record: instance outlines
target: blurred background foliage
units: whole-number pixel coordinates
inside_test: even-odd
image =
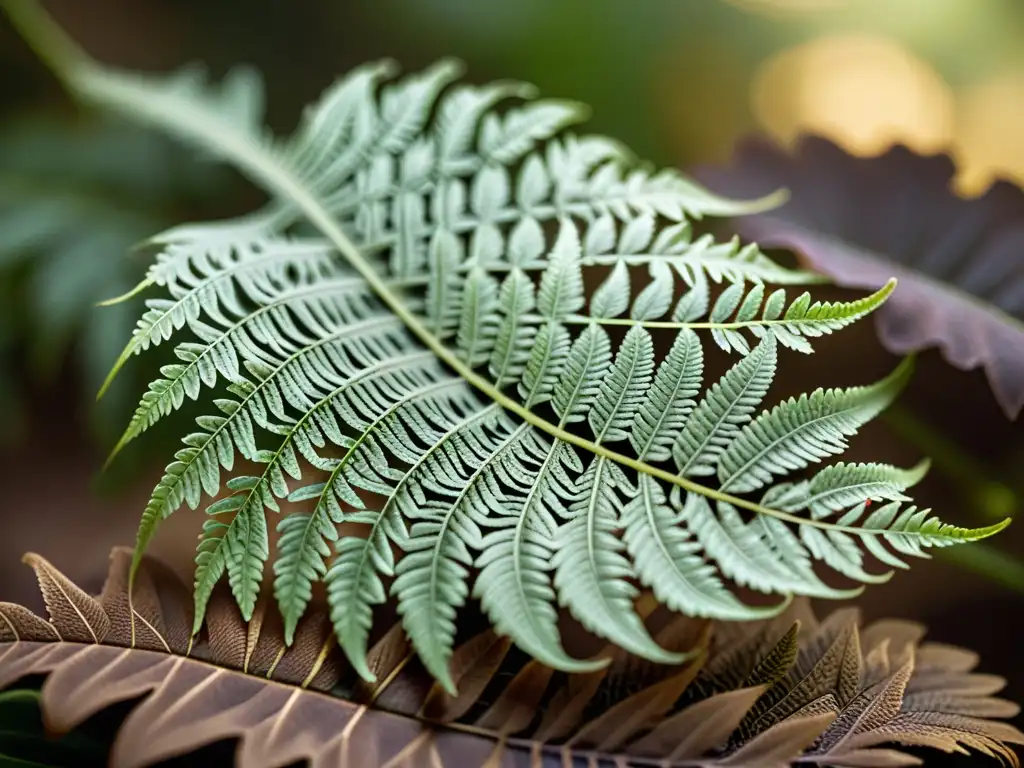
[[[96,301],[128,292],[139,280],[148,258],[135,247],[144,239],[194,213],[228,190],[223,168],[193,160],[188,152],[156,133],[98,116],[67,116],[35,111],[8,121],[0,135],[0,319],[4,334],[0,339],[0,354],[4,359],[0,388],[3,428],[0,436],[9,446],[24,438],[26,390],[38,384],[53,384],[66,360],[73,364],[84,395],[84,422],[102,442],[108,442],[130,412],[138,391],[156,371],[153,366],[134,369],[110,396],[93,407],[91,394],[97,390],[140,313],[141,299],[97,310]]]
[[[957,189],[964,195],[981,194],[997,176],[1024,183],[1024,3],[1019,0],[396,0],[375,3],[313,0],[284,4],[270,0],[50,0],[44,4],[73,38],[105,64],[166,71],[198,59],[217,75],[239,62],[257,65],[266,79],[269,122],[279,132],[292,128],[301,110],[338,74],[370,58],[393,57],[409,72],[448,54],[466,61],[470,81],[511,78],[534,82],[545,95],[569,97],[592,105],[589,130],[611,134],[659,165],[725,164],[737,139],[758,132],[789,144],[802,132],[820,133],[856,154],[876,154],[897,141],[924,153],[950,152],[958,164]],[[201,163],[162,137],[76,109],[6,23],[0,21],[0,430],[0,580],[6,600],[35,600],[31,574],[16,563],[27,548],[54,560],[72,579],[98,589],[110,545],[130,542],[148,491],[172,452],[188,410],[148,435],[101,479],[97,469],[162,358],[136,360],[98,408],[93,401],[97,386],[131,332],[138,304],[96,310],[94,303],[121,293],[140,279],[148,257],[130,247],[171,223],[236,215],[257,205],[260,196],[227,169]],[[915,381],[884,430],[865,433],[850,457],[913,464],[925,453],[938,460],[919,497],[949,520],[973,525],[986,516],[1017,512],[1024,494],[1024,429],[999,412],[980,372],[956,372],[932,352],[922,355]],[[956,552],[974,560],[972,575],[947,562],[924,565],[866,593],[865,612],[926,619],[945,640],[1018,659],[1011,633],[994,633],[987,647],[976,634],[1020,602],[1022,525],[999,537],[1000,554],[969,546]],[[783,370],[789,384],[847,385],[885,375],[895,363],[879,346],[869,323],[862,323],[809,358],[792,359]],[[188,563],[199,526],[191,514],[171,518],[153,552]],[[1020,699],[1022,678],[1018,674],[1007,695]],[[1005,658],[992,664],[1013,679]]]

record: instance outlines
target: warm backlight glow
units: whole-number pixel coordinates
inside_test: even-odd
[[[954,101],[950,89],[935,70],[895,42],[880,37],[860,35],[827,36],[782,52],[765,63],[754,78],[752,98],[755,114],[766,130],[782,141],[790,142],[801,132],[819,133],[841,144],[851,152],[873,155],[898,141],[925,153],[947,149],[953,135]]]
[[[1024,184],[1024,75],[1017,73],[997,77],[966,89],[960,94],[958,106],[955,153],[960,171],[957,187],[966,194],[981,193],[997,177],[1007,178]]]

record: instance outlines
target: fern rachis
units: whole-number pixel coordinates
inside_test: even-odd
[[[771,201],[740,205],[714,197],[677,174],[638,168],[615,142],[563,133],[581,115],[577,104],[535,100],[503,111],[498,103],[528,95],[527,88],[454,86],[458,68],[449,61],[395,83],[390,64],[365,66],[336,83],[285,143],[271,138],[255,122],[255,81],[237,77],[218,95],[192,80],[158,80],[107,71],[68,48],[57,69],[79,96],[166,128],[233,163],[275,197],[269,209],[238,223],[181,227],[154,238],[165,250],[146,283],[163,285],[187,312],[151,303],[169,322],[141,325],[122,359],[190,328],[204,343],[181,349],[180,358],[203,355],[213,344],[232,344],[232,356],[209,352],[212,368],[185,387],[148,393],[147,424],[223,379],[236,399],[214,400],[222,416],[202,418],[155,493],[140,528],[136,565],[160,518],[219,489],[221,468],[231,471],[235,453],[267,466],[261,478],[234,478],[227,486],[248,495],[212,505],[210,514],[236,513],[230,524],[209,519],[199,559],[196,626],[212,585],[224,571],[248,619],[267,557],[265,508],[277,510],[275,498],[318,499],[312,514],[281,525],[302,532],[275,571],[295,576],[278,591],[289,638],[304,610],[308,582],[327,577],[340,642],[362,675],[373,606],[383,601],[386,576],[413,644],[432,673],[448,687],[455,614],[470,593],[470,570],[481,569],[472,589],[500,630],[544,662],[569,670],[595,664],[566,658],[554,626],[554,602],[564,605],[592,631],[651,659],[667,660],[631,607],[637,581],[675,609],[727,620],[769,611],[740,604],[713,568],[735,581],[767,592],[845,596],[814,574],[815,559],[860,581],[876,580],[861,568],[859,543],[890,564],[901,563],[881,542],[903,554],[987,536],[1002,526],[972,531],[946,526],[902,502],[917,474],[879,465],[888,483],[852,482],[833,493],[833,508],[811,494],[771,482],[842,451],[846,439],[896,397],[910,370],[906,365],[873,388],[815,392],[758,414],[775,370],[779,347],[809,353],[812,339],[838,330],[878,308],[896,284],[856,302],[825,304],[764,287],[818,282],[817,277],[777,266],[755,247],[693,237],[689,218],[756,210]],[[703,390],[699,332],[740,359],[720,381]],[[352,301],[289,299],[302,285],[355,278]],[[328,527],[347,520],[371,525],[365,546],[342,536],[333,567],[324,562]],[[422,400],[374,375],[387,366],[438,389]],[[332,473],[327,485],[288,487],[303,476],[293,442],[306,462]],[[651,334],[674,334],[671,353],[658,361]],[[29,32],[41,22],[26,3],[15,15]],[[318,250],[329,254],[310,271],[299,258]],[[892,502],[864,518],[865,502],[874,497]],[[604,282],[587,298],[585,277],[604,275]],[[629,326],[618,346],[605,329]],[[340,388],[345,377],[361,377],[365,387]],[[265,433],[274,436],[275,449],[258,449]],[[302,225],[312,225],[327,241],[309,238]],[[719,488],[698,483],[698,477],[718,478]],[[761,502],[737,495],[762,490]],[[401,551],[392,569],[390,545]]]

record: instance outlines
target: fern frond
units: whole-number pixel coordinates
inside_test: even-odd
[[[714,468],[725,450],[739,436],[741,426],[747,423],[765,396],[775,374],[777,362],[777,345],[774,335],[767,335],[750,354],[734,365],[705,395],[699,404],[695,407],[672,445],[672,454],[680,475],[708,475],[714,472]]]
[[[532,99],[531,89],[508,82],[480,89],[453,85],[459,66],[447,61],[398,81],[391,62],[367,65],[335,83],[286,141],[241,122],[245,99],[232,111],[202,88],[80,66],[70,77],[80,95],[153,122],[232,162],[273,196],[272,206],[254,218],[215,226],[191,225],[161,234],[164,255],[150,280],[166,286],[171,298],[153,305],[125,354],[153,345],[186,326],[201,340],[178,349],[181,360],[150,393],[130,434],[222,378],[235,399],[214,400],[222,415],[203,418],[154,494],[140,529],[138,559],[161,518],[220,489],[220,468],[230,469],[235,452],[265,467],[261,476],[232,479],[234,495],[213,505],[200,552],[196,620],[201,623],[208,589],[225,572],[247,616],[266,561],[266,512],[286,496],[314,507],[284,519],[274,588],[290,640],[316,580],[326,580],[338,642],[362,677],[374,678],[365,657],[374,606],[393,595],[410,641],[429,672],[450,692],[456,616],[472,591],[497,629],[544,663],[570,672],[598,668],[605,660],[573,660],[559,642],[556,602],[593,632],[659,663],[682,659],[654,642],[632,604],[640,584],[674,609],[725,620],[778,613],[794,594],[841,598],[858,592],[830,587],[815,570],[816,561],[860,582],[882,579],[862,569],[863,550],[889,559],[992,534],[997,527],[968,532],[889,505],[864,518],[863,500],[878,498],[901,504],[914,476],[877,465],[836,465],[801,483],[784,482],[787,474],[842,452],[848,439],[898,395],[910,365],[871,387],[819,390],[762,411],[783,348],[811,352],[810,340],[839,330],[881,306],[896,284],[855,302],[822,305],[765,286],[819,283],[818,277],[776,265],[755,246],[692,236],[691,219],[759,210],[777,198],[738,204],[714,196],[673,171],[651,172],[611,140],[564,133],[583,113],[575,103]],[[704,388],[702,336],[741,357],[720,380]],[[782,598],[766,608],[745,606],[734,597],[726,579]],[[301,476],[300,460],[330,475],[325,482],[290,488]],[[303,292],[333,281],[350,287],[309,298]],[[342,522],[367,526],[366,536],[337,534]],[[759,490],[761,504],[741,495]]]
[[[319,328],[318,336],[307,346],[283,336],[277,340],[281,350],[278,361],[272,365],[262,360],[247,360],[245,366],[251,378],[239,376],[227,389],[239,399],[219,399],[214,401],[221,414],[197,418],[197,423],[202,430],[185,437],[186,447],[178,451],[152,495],[145,509],[139,533],[140,546],[145,546],[159,522],[185,503],[195,510],[203,492],[214,496],[220,485],[220,468],[230,471],[233,465],[235,449],[248,460],[258,460],[261,451],[257,448],[256,427],[269,428],[268,414],[283,416],[284,404],[305,388],[314,391],[325,373],[337,376],[351,372],[353,362],[349,356],[363,344],[381,353],[401,348],[405,337],[400,335],[400,325],[390,315],[378,314],[358,323],[346,324],[338,319]]]

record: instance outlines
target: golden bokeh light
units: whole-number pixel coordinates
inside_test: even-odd
[[[954,96],[940,75],[931,66],[894,41],[881,37],[860,34],[822,37],[781,52],[762,65],[752,83],[752,106],[761,126],[780,141],[788,143],[803,131],[825,135],[856,154],[876,154],[897,141],[924,153],[946,150],[954,134]]]
[[[997,176],[1024,184],[1024,73],[1013,73],[998,76],[965,89],[959,96],[954,151],[959,168],[958,189],[965,194],[977,194],[984,191]]]

